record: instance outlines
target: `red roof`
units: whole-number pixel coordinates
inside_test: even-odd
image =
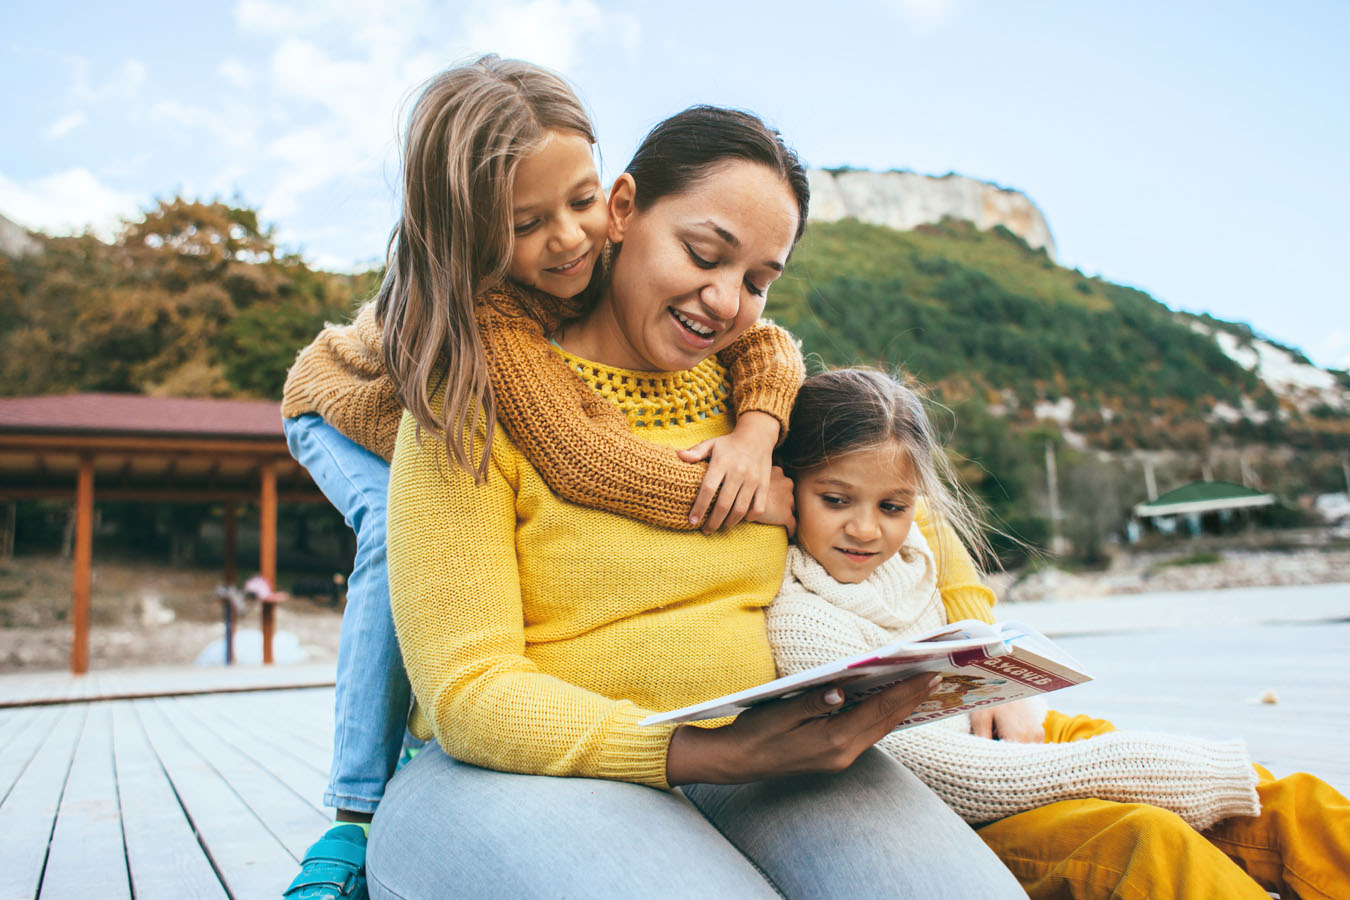
[[[275,402],[219,399],[197,399],[119,394],[88,393],[74,395],[0,398],[0,432],[88,433],[140,434],[273,439],[284,437],[279,404]]]

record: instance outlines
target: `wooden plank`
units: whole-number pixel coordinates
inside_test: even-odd
[[[320,689],[249,695],[212,695],[209,699],[212,709],[233,722],[237,727],[282,744],[313,763],[322,772],[326,774],[331,757],[332,739],[332,714],[315,716],[309,707],[315,704],[332,705],[333,691]]]
[[[66,783],[51,839],[40,894],[41,900],[57,900],[74,897],[124,898],[128,900],[132,897],[119,812],[118,792],[114,773],[110,711],[105,704],[89,708]]]
[[[288,705],[250,710],[242,704],[223,702],[219,695],[192,698],[192,710],[228,729],[240,740],[269,748],[265,753],[280,752],[305,767],[308,772],[323,778],[327,776],[331,752],[331,743],[302,728],[292,732],[284,727],[291,719],[294,709],[311,701],[301,692],[288,692],[279,696],[289,699]]]
[[[194,831],[164,770],[150,745],[140,721],[129,703],[111,703],[116,776],[130,877],[137,900],[224,900],[226,893]]]
[[[242,692],[331,687],[334,681],[334,665],[331,661],[269,666],[235,666],[225,667],[165,666],[99,671],[77,677],[66,673],[0,674],[0,709],[46,704],[56,704],[88,699],[120,700],[205,693]]]
[[[74,705],[65,709],[0,806],[0,898],[36,897],[47,855],[48,845],[76,745],[80,735],[87,708],[83,705]]]
[[[142,701],[134,705],[147,737],[159,758],[190,821],[230,897],[240,900],[277,896],[299,870],[297,861],[264,825],[215,768],[181,737],[155,701]]]
[[[324,773],[331,758],[332,734],[331,716],[316,715],[309,707],[314,704],[332,704],[332,690],[304,690],[289,692],[271,692],[265,696],[257,694],[258,704],[248,703],[246,695],[213,695],[210,700],[216,710],[248,731],[283,744],[313,762]]]
[[[320,771],[303,752],[293,752],[288,743],[265,739],[249,730],[239,728],[236,723],[223,716],[204,699],[192,698],[175,701],[175,706],[183,715],[192,717],[199,725],[215,736],[215,740],[232,748],[270,774],[306,802],[328,822],[328,817],[323,812],[322,798],[326,783],[326,770]]]
[[[331,819],[320,812],[318,805],[306,800],[288,784],[212,732],[186,711],[183,700],[161,699],[154,702],[169,719],[182,738],[228,782],[231,788],[274,836],[290,851],[297,865],[307,849],[331,824]]]
[[[38,709],[30,707],[7,710],[0,710],[0,769],[1,771],[9,747],[31,732],[33,728],[40,727],[41,714]],[[0,800],[11,783],[0,776]]]

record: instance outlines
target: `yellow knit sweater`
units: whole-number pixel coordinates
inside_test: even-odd
[[[786,546],[782,528],[747,524],[711,536],[665,529],[561,500],[501,428],[495,435],[487,483],[481,486],[449,462],[443,443],[433,437],[418,443],[412,418],[405,414],[391,471],[388,528],[390,586],[395,623],[417,703],[410,724],[415,735],[435,738],[457,759],[505,771],[601,777],[665,786],[665,755],[671,729],[637,727],[647,712],[674,708],[768,681],[775,674],[762,613],[782,581]],[[680,447],[729,432],[732,425],[726,369],[712,359],[685,373],[644,373],[615,369],[558,353],[562,360],[623,413],[633,432],[660,446]],[[940,590],[950,616],[989,619],[993,598],[953,535],[938,562]],[[937,537],[925,520],[918,523],[934,546]]]
[[[599,777],[665,786],[665,756],[671,728],[641,728],[636,723],[651,711],[669,709],[771,680],[775,674],[762,613],[781,583],[786,547],[784,530],[748,523],[710,536],[670,530],[560,500],[502,429],[495,434],[487,483],[476,488],[470,476],[449,463],[443,443],[433,437],[418,443],[411,417],[404,415],[391,471],[388,522],[389,572],[393,613],[416,704],[410,727],[421,737],[433,735],[459,760],[506,771]],[[644,373],[615,369],[563,356],[571,367],[622,410],[635,432],[657,445],[680,448],[731,431],[730,386],[725,369],[714,359],[684,373]]]

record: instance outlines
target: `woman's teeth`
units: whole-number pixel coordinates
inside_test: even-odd
[[[714,329],[708,327],[695,322],[684,315],[677,310],[672,310],[675,316],[684,327],[696,334],[703,337],[708,337],[714,335]]]

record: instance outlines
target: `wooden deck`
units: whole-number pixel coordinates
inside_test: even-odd
[[[332,721],[332,687],[283,687],[285,667],[263,674],[271,689],[245,690],[243,669],[227,674],[229,693],[196,693],[209,687],[200,672],[196,684],[169,669],[103,674],[104,694],[138,699],[96,699],[97,691],[61,703],[52,676],[34,676],[36,704],[0,707],[0,898],[274,898],[296,873],[298,859],[331,819],[320,803],[329,762]],[[1310,769],[1350,794],[1350,666],[1344,660],[1350,641],[1350,586],[1314,615],[1255,622],[1237,615],[1201,629],[1192,623],[1144,628],[1123,605],[1113,627],[1072,629],[1058,638],[1098,679],[1055,697],[1057,708],[1106,716],[1125,726],[1248,740],[1254,758],[1280,773]],[[18,698],[24,678],[0,677],[0,697]],[[1255,702],[1266,691],[1274,691],[1278,704]]]

